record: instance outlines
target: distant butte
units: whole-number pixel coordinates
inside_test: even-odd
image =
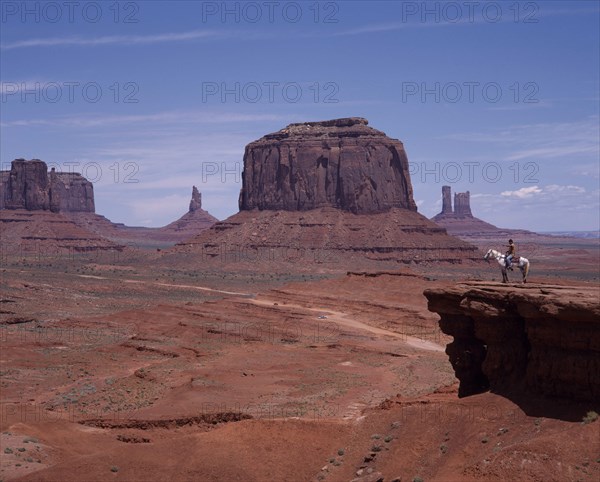
[[[15,252],[34,244],[63,247],[67,249],[104,249],[121,248],[123,244],[131,246],[166,247],[194,236],[211,226],[218,220],[202,209],[201,194],[194,185],[188,213],[163,228],[130,227],[112,222],[103,216],[96,214],[93,184],[79,173],[56,172],[53,168],[49,173],[46,163],[38,159],[29,160],[15,159],[11,164],[11,171],[0,171],[0,221],[2,225],[2,239],[4,244],[8,243]]]
[[[15,159],[11,164],[11,171],[0,171],[0,209],[48,210],[54,212],[95,212],[93,185],[79,173],[56,172],[53,168],[48,174],[46,163],[38,159],[29,160],[21,159]]]
[[[470,204],[470,192],[459,193],[455,193],[454,198],[454,208],[452,204],[451,191],[451,186],[442,186],[442,211],[431,219],[435,223],[445,228],[449,234],[455,235],[462,238],[473,236],[494,236],[499,238],[509,236],[513,233],[528,235],[536,234],[528,231],[516,229],[512,230],[499,228],[478,218],[473,216]]]
[[[365,118],[351,117],[324,121],[294,123],[276,132],[268,134],[246,146],[243,160],[242,187],[239,199],[239,212],[177,247],[172,254],[202,252],[215,259],[221,258],[223,250],[229,253],[268,251],[288,252],[292,250],[310,252],[312,259],[324,256],[352,266],[362,262],[402,264],[436,261],[458,263],[479,258],[475,247],[449,235],[441,228],[417,212],[408,167],[408,159],[402,143],[369,126]],[[185,260],[207,258],[200,256],[186,256]]]
[[[368,121],[362,118],[353,117],[323,121],[291,124],[277,132],[266,135],[246,147],[244,158],[243,187],[240,196],[240,211],[256,209],[265,210],[303,211],[325,207],[332,207],[357,214],[386,212],[392,208],[399,208],[417,212],[408,171],[408,160],[402,143],[367,125]]]

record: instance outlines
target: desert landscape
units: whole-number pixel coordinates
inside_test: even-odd
[[[67,2],[30,0],[0,2],[0,482],[600,482],[600,4],[586,0],[442,1],[154,1]]]
[[[2,344],[2,480],[95,480],[314,480],[341,481],[596,480],[600,475],[600,377],[600,349],[597,240],[546,236],[522,230],[502,230],[472,216],[468,194],[458,194],[453,209],[448,188],[444,188],[444,211],[433,222],[416,212],[403,144],[369,127],[364,119],[350,118],[291,125],[246,147],[239,213],[220,222],[201,209],[201,193],[194,187],[187,215],[163,228],[132,228],[115,224],[95,213],[93,185],[80,176],[49,172],[44,161],[14,160],[10,171],[2,172],[2,288],[0,332]],[[500,283],[500,268],[483,262],[485,246],[501,245],[511,234],[535,264],[526,285],[512,272],[510,285]],[[551,267],[554,255],[562,258],[561,270]]]

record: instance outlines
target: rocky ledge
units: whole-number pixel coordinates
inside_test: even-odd
[[[597,403],[600,398],[600,302],[598,286],[556,286],[552,285],[502,286],[496,283],[461,283],[451,288],[425,290],[429,310],[440,314],[439,325],[443,332],[454,337],[454,341],[447,345],[446,351],[460,381],[459,396],[466,396],[488,390],[505,395],[529,393],[546,397],[564,398]]]

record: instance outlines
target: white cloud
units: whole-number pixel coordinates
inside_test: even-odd
[[[17,41],[0,44],[0,50],[7,50],[32,47],[75,46],[133,45],[141,45],[209,39],[222,39],[235,36],[239,37],[243,36],[246,39],[265,35],[244,31],[230,32],[222,30],[193,30],[182,32],[171,32],[159,34],[139,35],[119,35],[95,37],[82,37],[78,36],[37,38]]]
[[[472,209],[475,216],[500,227],[529,229],[534,231],[555,230],[585,230],[598,229],[598,213],[600,209],[600,190],[587,190],[581,186],[552,184],[543,186],[532,186],[512,191],[505,191],[493,194],[487,193],[475,193],[471,195],[472,201]]]
[[[504,191],[500,194],[505,197],[513,197],[521,199],[532,197],[534,195],[542,193],[542,189],[537,186],[532,186],[530,187],[523,188],[513,191]]]
[[[544,188],[544,191],[550,193],[555,192],[566,193],[564,192],[579,193],[585,193],[586,189],[582,187],[573,185],[560,185],[552,184],[554,185],[549,185]]]

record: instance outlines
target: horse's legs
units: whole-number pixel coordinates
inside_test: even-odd
[[[508,283],[508,277],[507,272],[505,268],[503,268],[502,271],[502,283]]]

